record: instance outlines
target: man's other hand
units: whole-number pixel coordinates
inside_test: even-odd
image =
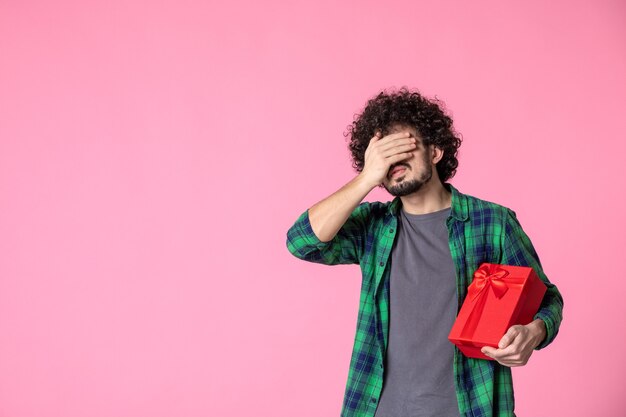
[[[527,325],[515,325],[509,328],[507,332],[501,339],[498,345],[498,349],[486,346],[481,349],[481,352],[494,359],[499,363],[507,367],[521,366],[525,365],[536,347],[543,341],[546,335],[545,323],[541,319],[537,319]]]

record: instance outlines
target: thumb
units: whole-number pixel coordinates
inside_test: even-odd
[[[519,332],[518,328],[515,326],[511,326],[508,330],[506,334],[502,337],[497,346],[501,349],[503,349],[510,345],[518,334]]]

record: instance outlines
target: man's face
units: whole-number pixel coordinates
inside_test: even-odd
[[[417,140],[415,149],[412,156],[391,166],[387,176],[382,184],[387,191],[393,196],[400,197],[408,195],[417,192],[422,186],[430,181],[432,177],[432,167],[430,147],[425,147],[420,137],[413,127],[398,124],[394,124],[390,129],[388,134],[395,133],[408,132]]]

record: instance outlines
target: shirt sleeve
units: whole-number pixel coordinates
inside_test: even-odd
[[[313,231],[310,222],[308,210],[301,214],[294,224],[287,232],[287,248],[293,255],[302,260],[329,265],[344,264],[358,264],[364,251],[367,231],[367,220],[369,216],[370,208],[370,203],[361,203],[352,213],[332,240],[328,242],[321,242]]]
[[[539,350],[549,345],[557,335],[562,319],[563,299],[557,287],[549,281],[543,270],[538,256],[529,238],[522,228],[518,220],[514,211],[507,209],[508,210],[504,231],[503,259],[501,263],[520,266],[531,266],[546,286],[547,289],[538,312],[535,314],[534,319],[542,319],[546,327],[546,337],[534,350]]]

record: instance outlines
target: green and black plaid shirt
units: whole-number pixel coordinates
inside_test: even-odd
[[[362,283],[355,339],[341,417],[374,417],[383,386],[384,360],[388,340],[390,256],[397,229],[397,218],[402,204],[398,197],[391,202],[362,203],[354,211],[331,242],[321,242],[314,233],[309,222],[308,210],[301,215],[287,233],[287,246],[290,252],[300,259],[329,265],[340,264],[360,264],[362,272]],[[457,314],[465,298],[475,270],[484,262],[532,267],[548,288],[536,317],[545,321],[547,336],[536,349],[542,349],[552,342],[557,334],[562,318],[563,299],[557,287],[548,280],[530,240],[523,230],[513,211],[505,207],[461,193],[448,183],[444,186],[452,192],[451,213],[446,222],[449,233],[449,245],[456,272]],[[495,417],[514,416],[514,399],[511,369],[494,361],[465,357],[455,345],[453,367],[456,394],[460,413],[462,417]]]

